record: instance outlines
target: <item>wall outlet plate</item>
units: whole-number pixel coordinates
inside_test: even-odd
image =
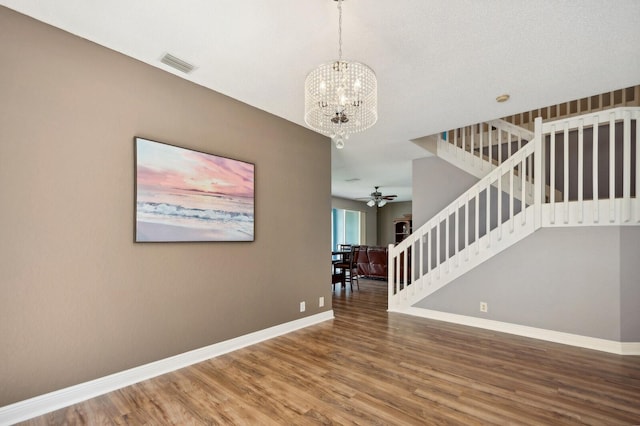
[[[324,297],[322,296],[320,297],[319,298],[319,307],[324,307]]]
[[[306,309],[306,305],[304,301],[303,301],[301,302],[300,303],[300,312],[304,312]]]
[[[485,302],[480,302],[480,311],[485,313],[488,312],[488,304]]]

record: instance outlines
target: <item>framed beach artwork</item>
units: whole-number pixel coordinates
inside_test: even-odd
[[[136,137],[135,142],[135,199],[136,211],[135,242],[254,241],[254,164]]]

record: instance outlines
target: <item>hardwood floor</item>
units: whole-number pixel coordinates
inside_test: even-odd
[[[640,356],[626,357],[386,312],[386,282],[361,280],[360,291],[336,289],[333,296],[334,320],[291,333],[49,414],[24,423],[29,425],[90,424],[195,424],[299,425],[308,424],[425,425],[458,424],[462,425],[513,424],[531,425],[572,424],[611,425],[640,424]]]

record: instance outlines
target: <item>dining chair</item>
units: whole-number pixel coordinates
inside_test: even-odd
[[[348,255],[340,261],[334,264],[335,268],[340,269],[344,274],[344,282],[346,286],[347,281],[350,285],[351,290],[353,290],[353,283],[355,280],[359,291],[359,284],[357,270],[357,258],[361,247],[353,245]]]

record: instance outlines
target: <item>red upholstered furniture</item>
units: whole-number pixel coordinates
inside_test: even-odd
[[[387,265],[388,259],[388,249],[385,247],[361,246],[356,260],[358,275],[372,278],[387,279],[388,269]]]

